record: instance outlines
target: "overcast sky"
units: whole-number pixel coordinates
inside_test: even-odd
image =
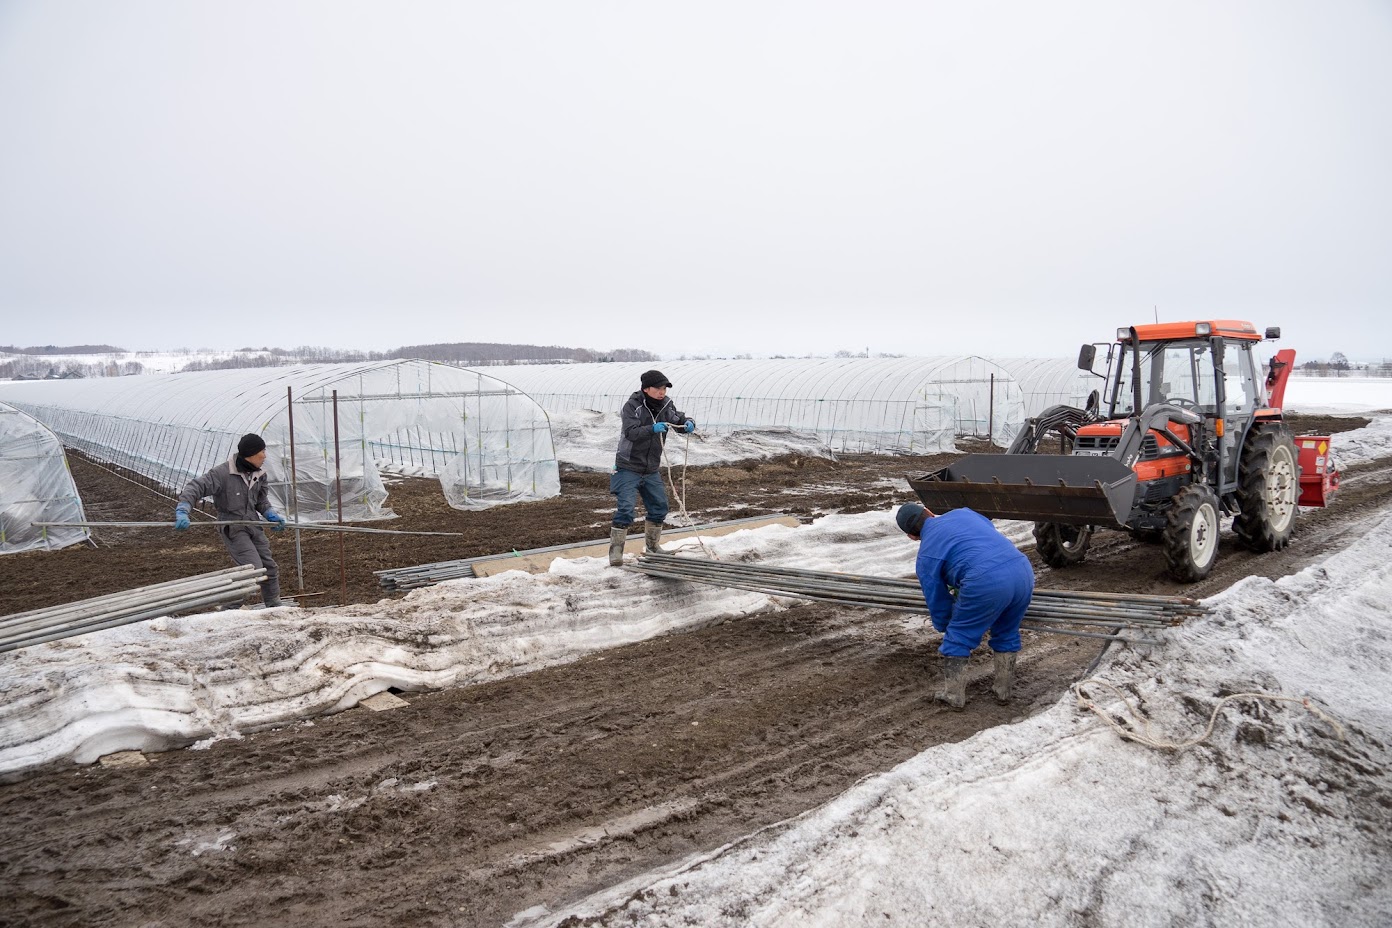
[[[1392,357],[1392,4],[1385,0],[1205,2],[630,2],[14,2],[0,3],[0,344],[110,343],[133,349],[309,344],[372,350],[432,341],[504,341],[680,354],[890,352],[906,354],[1065,355],[1132,322],[1220,316],[1279,326],[1300,356]]]

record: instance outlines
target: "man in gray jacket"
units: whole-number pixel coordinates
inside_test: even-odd
[[[621,411],[621,434],[616,454],[615,468],[611,478],[611,493],[617,497],[617,509],[612,521],[609,560],[611,566],[621,566],[628,528],[635,521],[636,499],[641,494],[646,512],[646,551],[657,552],[664,521],[670,507],[659,470],[668,427],[688,433],[695,432],[696,424],[677,408],[665,391],[672,385],[660,371],[651,370],[642,374],[640,380],[641,389],[630,397]]]
[[[279,532],[285,529],[285,519],[272,509],[268,496],[267,474],[262,468],[266,458],[266,444],[258,434],[247,434],[240,439],[236,453],[225,463],[190,481],[182,491],[176,511],[175,528],[181,532],[190,527],[190,511],[193,504],[206,497],[212,497],[221,521],[259,521],[262,516]],[[216,527],[235,564],[266,568],[266,577],[262,584],[262,599],[267,608],[280,606],[278,569],[262,527],[249,525],[226,525]]]

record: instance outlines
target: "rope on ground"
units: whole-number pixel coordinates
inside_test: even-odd
[[[1300,698],[1253,692],[1232,694],[1223,698],[1217,703],[1203,732],[1197,737],[1183,742],[1172,742],[1156,736],[1152,731],[1150,724],[1122,691],[1111,683],[1090,677],[1072,686],[1078,708],[1090,710],[1110,727],[1124,740],[1130,740],[1151,748],[1163,750],[1184,750],[1204,742],[1213,733],[1219,713],[1228,702],[1244,699],[1248,700],[1298,704],[1330,725],[1341,741],[1347,740],[1343,726],[1331,716],[1312,704],[1308,698]],[[1120,699],[1132,721],[1124,725],[1095,703],[1083,690],[1090,685],[1108,689]]]

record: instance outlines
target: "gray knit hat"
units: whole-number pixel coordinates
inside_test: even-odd
[[[901,506],[897,511],[896,520],[898,527],[908,535],[920,535],[924,523],[927,517],[927,512],[924,507],[916,503],[909,503]]]

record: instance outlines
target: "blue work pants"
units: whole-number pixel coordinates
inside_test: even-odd
[[[1022,556],[993,564],[964,578],[939,650],[942,655],[952,657],[967,657],[989,632],[989,646],[993,652],[1018,652],[1021,648],[1020,625],[1030,603],[1034,586],[1034,573],[1028,560]]]
[[[635,517],[636,496],[641,495],[646,512],[647,521],[661,524],[669,512],[668,499],[660,473],[640,474],[632,471],[616,470],[611,476],[610,492],[617,497],[617,509],[612,521],[614,527],[625,528],[633,524]]]

